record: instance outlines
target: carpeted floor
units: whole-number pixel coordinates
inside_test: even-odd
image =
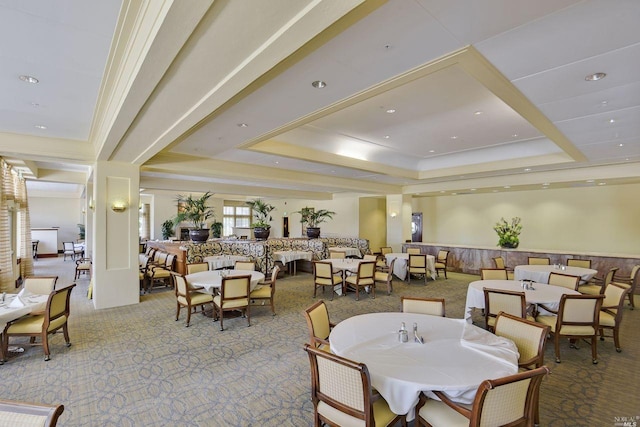
[[[26,347],[25,353],[13,353],[9,361],[0,367],[2,382],[0,398],[49,403],[63,403],[65,407],[59,426],[312,426],[308,359],[302,348],[308,337],[302,310],[313,302],[311,276],[305,272],[292,277],[285,276],[277,281],[276,316],[272,318],[268,307],[252,309],[252,326],[247,328],[245,318],[226,320],[224,333],[207,316],[195,315],[189,328],[184,327],[185,314],[175,322],[175,303],[173,291],[161,290],[142,296],[140,304],[97,311],[86,297],[88,280],[81,279],[72,294],[70,328],[72,347],[66,348],[61,334],[51,338],[51,360],[44,363],[41,347]],[[621,416],[640,420],[640,339],[640,308],[632,311],[626,306],[621,333],[623,352],[617,354],[611,339],[598,343],[600,364],[591,364],[589,346],[582,343],[580,350],[570,349],[566,342],[562,347],[563,363],[555,364],[552,343],[547,343],[546,360],[553,373],[543,383],[541,395],[541,426],[615,426]],[[450,273],[448,280],[440,279],[425,286],[419,279],[409,284],[394,280],[394,294],[388,297],[382,289],[375,300],[364,296],[357,302],[351,294],[327,302],[333,322],[361,313],[399,310],[401,295],[446,297],[447,317],[462,318],[467,286],[476,276]],[[35,264],[37,275],[59,275],[58,286],[72,282],[74,265],[61,259],[39,259]],[[480,316],[476,314],[473,319],[481,324]],[[17,339],[11,342],[28,343]]]

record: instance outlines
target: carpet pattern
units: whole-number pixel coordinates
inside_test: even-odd
[[[272,317],[268,306],[253,308],[250,328],[243,318],[225,320],[226,331],[221,332],[217,323],[199,314],[192,316],[191,326],[186,329],[184,309],[179,321],[175,321],[175,298],[171,290],[158,289],[141,297],[141,304],[97,311],[86,297],[88,280],[80,279],[72,293],[70,324],[71,347],[66,348],[61,333],[51,337],[51,361],[44,362],[41,346],[30,347],[27,340],[15,339],[11,342],[25,345],[25,353],[12,353],[8,362],[1,366],[2,378],[1,398],[66,405],[58,425],[70,426],[312,426],[309,365],[303,345],[309,338],[302,310],[314,302],[311,275],[300,273],[277,279],[276,316]],[[640,339],[640,309],[631,310],[626,306],[621,331],[622,353],[616,352],[611,339],[598,342],[599,365],[591,364],[589,345],[583,343],[578,351],[562,343],[562,364],[554,363],[553,344],[548,341],[545,359],[553,373],[542,384],[540,413],[542,426],[614,426],[618,417],[640,419]],[[401,295],[445,297],[447,317],[463,318],[467,284],[478,276],[450,273],[448,281],[441,278],[424,286],[421,279],[408,284],[394,279],[394,292],[390,297],[379,287],[376,300],[363,295],[357,302],[352,294],[329,301],[325,294],[332,321],[336,322],[357,314],[399,310]],[[35,275],[59,275],[58,286],[72,282],[75,263],[45,258],[34,263]],[[484,324],[478,312],[473,319],[479,325]]]

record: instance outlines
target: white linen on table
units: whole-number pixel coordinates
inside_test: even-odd
[[[349,257],[350,256],[361,257],[361,253],[360,249],[351,247],[329,247],[328,250],[330,252],[345,252],[345,256]]]
[[[303,259],[303,260],[312,261],[313,257],[313,253],[309,251],[275,251],[271,254],[274,261],[279,261],[285,264],[289,263],[289,262],[298,260]]]
[[[24,305],[19,307],[11,307],[12,302],[17,298],[17,294],[7,295],[4,302],[0,301],[0,331],[4,330],[6,323],[19,318],[30,313],[44,310],[45,307],[48,300],[49,295],[37,295],[33,294],[24,298],[23,301]]]
[[[194,287],[202,287],[205,292],[213,294],[216,289],[220,289],[222,283],[223,273],[228,277],[247,275],[251,274],[250,285],[250,291],[254,290],[257,286],[259,282],[263,281],[266,276],[262,273],[257,271],[243,270],[225,270],[224,272],[220,270],[209,270],[190,274],[185,276],[190,285]]]
[[[597,270],[572,266],[565,266],[564,270],[557,268],[553,265],[519,265],[514,268],[514,280],[531,280],[535,282],[548,284],[549,276],[551,272],[581,277],[581,283],[589,281],[597,272]]]
[[[408,253],[389,253],[385,255],[387,266],[391,263],[393,259],[397,259],[394,265],[393,273],[402,280],[406,280],[407,270],[407,266],[409,255]],[[435,256],[427,254],[427,267],[431,275],[430,277],[435,281],[437,276],[435,268]]]
[[[468,286],[465,308],[465,318],[470,324],[471,320],[472,308],[484,309],[485,305],[483,288],[488,288],[521,292],[524,291],[526,302],[530,304],[543,304],[552,309],[557,309],[559,305],[562,294],[577,295],[581,293],[567,288],[540,283],[533,283],[533,290],[524,290],[518,280],[479,280],[470,283]]]
[[[233,267],[236,261],[250,261],[250,257],[239,255],[216,255],[214,256],[209,256],[204,258],[203,261],[209,263],[209,269],[214,270],[226,267]]]
[[[335,354],[367,364],[373,385],[388,402],[391,410],[397,414],[408,414],[411,419],[421,391],[433,398],[432,390],[440,390],[455,400],[464,403],[472,403],[479,383],[488,378],[496,378],[516,373],[519,354],[514,343],[506,339],[496,339],[495,335],[467,323],[462,319],[454,319],[410,313],[373,313],[349,318],[335,326],[329,337],[331,349]],[[411,336],[414,321],[418,326],[418,335],[424,338],[425,344],[415,343],[412,336],[407,344],[399,342],[398,337],[401,322],[405,322]]]

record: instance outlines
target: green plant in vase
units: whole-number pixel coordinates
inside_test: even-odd
[[[269,237],[271,227],[270,223],[273,219],[271,213],[276,207],[260,199],[256,199],[251,201],[247,201],[246,204],[251,207],[255,220],[251,225],[254,229],[254,235],[256,239],[263,240]]]
[[[211,192],[207,192],[197,199],[190,194],[188,196],[178,195],[176,199],[178,206],[178,213],[172,220],[175,227],[182,222],[192,223],[189,234],[192,241],[201,242],[205,242],[209,236],[209,230],[206,226],[207,219],[215,218],[214,209],[206,204],[213,195]]]
[[[512,218],[510,223],[503,218],[495,224],[494,229],[499,237],[498,246],[505,248],[517,248],[519,244],[519,236],[522,230],[521,218],[517,217]]]

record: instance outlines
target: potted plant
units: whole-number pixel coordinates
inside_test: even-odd
[[[85,238],[85,224],[81,224],[79,223],[77,224],[79,231],[79,240],[84,240]]]
[[[498,246],[505,248],[517,248],[519,244],[519,236],[522,230],[521,220],[518,216],[511,219],[511,223],[509,223],[503,218],[494,226],[494,230],[498,233],[499,239]]]
[[[271,205],[260,199],[256,199],[245,203],[251,207],[255,221],[251,225],[254,229],[254,236],[259,240],[266,240],[269,236],[271,227],[270,222],[273,219],[270,213],[275,210],[275,206]]]
[[[173,225],[176,226],[182,222],[187,222],[193,224],[189,231],[189,236],[192,241],[197,242],[205,242],[209,236],[209,230],[206,226],[206,221],[211,218],[214,218],[214,212],[213,208],[207,205],[207,200],[213,196],[211,192],[207,192],[198,198],[194,198],[190,193],[188,196],[178,195],[176,199],[178,206],[178,213],[173,219]]]
[[[214,221],[211,225],[210,230],[211,237],[216,238],[220,238],[222,237],[223,223],[218,221]]]
[[[307,225],[307,236],[310,238],[318,238],[320,235],[320,228],[317,226],[321,223],[333,218],[336,213],[325,209],[321,209],[317,210],[314,208],[309,207],[304,207],[299,211],[293,212],[301,214],[301,220],[300,222]]]
[[[173,235],[174,231],[174,224],[172,220],[165,220],[161,225],[161,231],[163,240],[169,240],[172,235]]]

